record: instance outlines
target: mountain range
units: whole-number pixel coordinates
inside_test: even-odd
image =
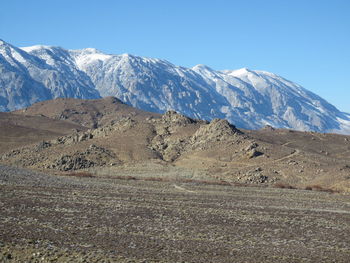
[[[61,97],[70,98],[93,99],[109,96],[113,96],[130,105],[143,110],[162,113],[168,110],[174,110],[190,117],[209,120],[216,118],[226,119],[238,127],[248,129],[258,129],[268,125],[278,128],[286,128],[305,131],[332,132],[350,134],[350,114],[342,112],[322,98],[297,84],[272,73],[244,68],[237,70],[226,70],[220,71],[214,70],[204,65],[197,65],[192,68],[188,68],[177,66],[165,60],[141,57],[128,54],[116,55],[105,54],[93,48],[88,48],[80,50],[68,50],[58,47],[40,45],[18,48],[0,39],[0,111],[11,111],[27,107],[36,102]]]

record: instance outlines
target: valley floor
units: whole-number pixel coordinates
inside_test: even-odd
[[[299,190],[211,185],[200,183],[164,182],[141,180],[122,180],[118,179],[58,176],[52,176],[4,166],[0,166],[0,262],[179,262],[350,262],[350,200],[348,195]]]

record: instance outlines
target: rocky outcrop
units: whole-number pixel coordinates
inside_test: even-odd
[[[263,155],[263,153],[261,151],[257,150],[258,144],[256,142],[252,142],[243,150],[246,157],[249,159],[257,157]]]
[[[71,155],[62,155],[59,159],[55,160],[53,164],[49,165],[48,169],[49,168],[58,169],[56,170],[65,171],[76,170],[99,166],[103,166],[108,164],[115,164],[120,162],[117,160],[114,153],[102,147],[97,146],[92,143],[86,151],[82,152],[77,152]]]
[[[226,139],[232,136],[244,134],[233,125],[231,124],[226,120],[220,119],[214,119],[207,125],[202,125],[196,132],[192,138],[193,141],[221,141]]]
[[[172,111],[167,111],[164,115],[163,113],[162,119],[161,119],[163,123],[171,124],[172,125],[180,125],[184,126],[188,124],[196,122],[196,120],[190,118],[171,110]]]
[[[231,143],[239,141],[243,138],[240,137],[244,134],[234,126],[230,124],[227,120],[217,119],[213,119],[209,124],[201,125],[199,129],[193,135],[190,140],[190,144],[192,149],[208,149],[213,143],[217,143],[225,141],[227,143]]]
[[[62,136],[55,139],[50,142],[49,143],[53,145],[60,144],[65,144],[69,145],[75,143],[77,143],[90,140],[94,138],[107,137],[111,132],[116,131],[126,131],[133,127],[135,124],[137,122],[129,117],[125,117],[127,118],[122,118],[121,120],[112,122],[110,124],[94,129],[90,129],[84,132],[76,132],[70,135],[66,136]]]
[[[259,146],[251,141],[244,135],[245,134],[227,121],[228,120],[216,119],[210,122],[195,120],[179,114],[174,111],[167,111],[160,120],[151,120],[154,126],[154,131],[155,135],[150,144],[150,148],[159,154],[163,160],[172,162],[178,159],[183,153],[195,150],[207,150],[214,146],[223,142],[226,144],[241,144],[238,148],[245,155],[250,156],[247,158],[253,158],[263,154],[255,149]],[[190,135],[185,136],[182,131],[187,129],[191,131]]]
[[[255,168],[247,171],[240,174],[237,179],[242,183],[249,184],[266,184],[273,183],[277,181],[277,176],[276,178],[277,173],[276,171],[273,173],[269,173],[265,171],[260,167]]]
[[[172,135],[180,129],[189,125],[195,125],[198,121],[187,117],[178,113],[174,111],[168,111],[163,115],[161,119],[152,119],[150,120],[153,125],[155,135],[152,140],[150,144],[150,148],[156,152],[163,160],[172,162],[176,160],[185,150],[188,143],[188,138],[184,137],[180,138]]]

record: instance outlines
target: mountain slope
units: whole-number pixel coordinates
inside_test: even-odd
[[[1,41],[0,50],[0,111],[6,111],[22,108],[35,102],[60,97],[85,98],[91,99],[108,96],[113,96],[128,104],[141,109],[161,113],[171,109],[191,117],[210,120],[214,118],[225,118],[238,127],[250,129],[256,129],[269,125],[280,128],[285,128],[323,132],[350,133],[350,115],[343,113],[320,97],[296,84],[272,73],[245,69],[235,70],[217,71],[203,65],[198,65],[192,68],[179,67],[164,60],[140,57],[127,54],[119,55],[108,55],[92,48],[77,50],[67,50],[58,47],[40,46],[27,47],[19,49]]]
[[[102,96],[115,96],[125,102],[135,107],[150,111],[163,112],[170,109],[173,109],[187,115],[195,117],[209,119],[217,117],[225,117],[217,108],[215,104],[227,105],[226,100],[209,87],[200,75],[190,69],[176,66],[164,60],[144,58],[127,54],[110,56],[101,58],[99,52],[95,50],[92,54],[90,49],[79,51],[71,51],[78,67],[89,76]]]
[[[281,128],[290,128],[300,130],[309,130],[323,132],[347,132],[349,117],[315,94],[294,83],[274,74],[268,72],[243,69],[232,71],[216,71],[204,65],[198,65],[190,69],[176,66],[164,60],[144,58],[126,54],[122,55],[104,55],[100,52],[92,49],[78,51],[71,51],[78,67],[89,75],[102,96],[116,96],[125,102],[142,109],[161,112],[172,109],[192,117],[208,119],[219,118],[225,118],[239,127],[255,129],[268,125]]]
[[[239,70],[231,71],[214,71],[205,67],[197,66],[193,69],[205,76],[207,82],[215,87],[218,92],[229,100],[231,108],[238,110],[238,114],[242,117],[246,116],[246,118],[252,120],[249,124],[250,128],[259,128],[265,125],[269,125],[282,128],[292,128],[298,130],[329,131],[333,129],[339,130],[342,129],[337,118],[348,120],[348,116],[337,109],[322,98],[294,83],[272,73],[261,71],[255,71],[244,68]],[[234,115],[230,119],[235,119]]]
[[[0,110],[5,111],[19,109],[30,105],[39,101],[60,97],[84,98],[88,99],[93,98],[99,98],[99,93],[95,89],[89,77],[83,72],[76,68],[73,61],[69,61],[69,54],[64,49],[52,47],[37,46],[27,49],[19,49],[1,40],[0,42]]]

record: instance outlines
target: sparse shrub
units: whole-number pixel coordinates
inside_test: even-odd
[[[132,176],[114,176],[109,178],[124,180],[140,180],[139,178]]]
[[[287,189],[297,189],[297,188],[286,183],[277,183],[272,187],[276,188]]]
[[[92,178],[90,177],[95,177],[94,175],[88,172],[75,172],[71,173],[68,173],[68,176],[83,177],[88,177]]]
[[[147,181],[151,181],[164,182],[168,182],[172,180],[173,180],[173,179],[165,177],[144,177],[146,178],[141,178],[142,180]]]
[[[335,193],[338,191],[329,188],[325,188],[319,185],[308,185],[310,186],[307,186],[306,185],[305,190],[318,191],[331,193]]]

